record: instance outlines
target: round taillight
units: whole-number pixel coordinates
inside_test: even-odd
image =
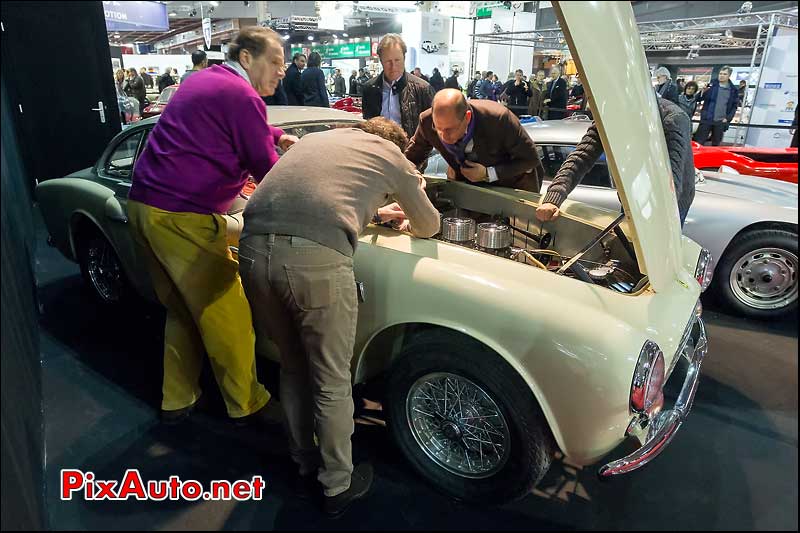
[[[663,403],[663,387],[665,376],[665,365],[663,355],[660,351],[655,360],[647,383],[645,395],[644,410],[649,414],[655,411],[658,411]]]
[[[662,390],[665,378],[665,364],[663,354],[657,344],[651,341],[647,341],[641,351],[634,376],[630,394],[630,406],[634,412],[650,414],[658,411],[663,403],[663,394]]]

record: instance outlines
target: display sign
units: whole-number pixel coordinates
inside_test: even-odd
[[[145,30],[156,31],[169,31],[169,21],[166,4],[158,2],[148,1],[133,2],[125,1],[104,1],[103,5],[107,31],[141,31]]]
[[[363,57],[371,56],[372,50],[370,41],[361,42],[334,44],[316,45],[311,48],[311,51],[318,52],[324,59],[339,59]],[[291,49],[291,54],[304,53],[304,48],[300,46],[293,46]]]

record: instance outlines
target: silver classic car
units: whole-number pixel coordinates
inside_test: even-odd
[[[580,30],[565,36],[585,75],[584,85],[599,105],[598,125],[607,142],[608,168],[625,209],[624,213],[569,201],[558,220],[541,229],[534,218],[541,194],[428,178],[427,193],[444,218],[440,235],[424,240],[391,228],[370,225],[362,235],[353,261],[361,301],[351,370],[354,384],[387,376],[385,408],[389,430],[408,462],[433,485],[457,498],[482,502],[502,502],[527,495],[548,469],[557,451],[577,466],[600,463],[599,475],[610,477],[634,471],[662,453],[687,418],[699,381],[700,368],[708,347],[698,299],[711,274],[709,253],[680,232],[675,198],[669,184],[669,163],[663,136],[657,135],[659,118],[646,61],[629,2],[554,3],[562,28]],[[156,119],[146,119],[114,138],[94,167],[38,185],[36,193],[53,244],[82,267],[88,285],[101,301],[120,304],[131,292],[153,297],[146,270],[134,253],[127,225],[126,200],[137,158]],[[270,121],[299,136],[355,120],[351,113],[317,108],[269,108]],[[226,216],[229,244],[235,249],[241,228],[242,197]],[[274,358],[268,337],[258,331],[258,354]],[[674,401],[664,397],[666,383],[676,383],[680,392]],[[622,96],[616,74],[629,72]],[[633,451],[616,449],[627,439],[635,445]],[[682,457],[665,458],[680,463]]]

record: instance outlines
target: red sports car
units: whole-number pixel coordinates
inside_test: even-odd
[[[798,184],[798,148],[787,148],[781,149],[771,148],[704,146],[692,141],[695,165],[698,169],[716,171],[722,166],[730,167],[741,174],[770,178]]]
[[[160,94],[157,101],[144,108],[142,118],[146,118],[155,116],[161,113],[177,90],[179,86],[177,84],[166,87]]]
[[[360,98],[356,99],[352,97],[345,97],[331,104],[331,108],[336,109],[342,110],[353,113],[361,115],[362,113],[361,102]]]

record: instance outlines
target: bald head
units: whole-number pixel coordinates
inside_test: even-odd
[[[434,128],[442,141],[449,144],[454,144],[464,136],[471,119],[472,113],[463,94],[455,89],[442,89],[435,94],[432,104],[432,116]]]
[[[467,102],[462,92],[456,89],[449,88],[438,91],[433,98],[432,107],[432,113],[440,115],[453,113],[459,120],[463,118],[468,108]]]

